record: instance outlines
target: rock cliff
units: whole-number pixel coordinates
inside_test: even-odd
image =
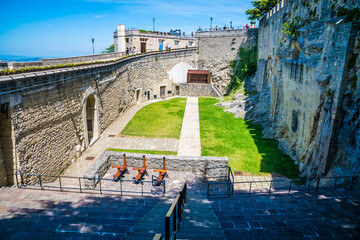
[[[359,174],[360,166],[360,116],[359,112],[360,96],[360,40],[359,33],[360,3],[356,1],[348,1],[295,0],[282,2],[269,13],[260,20],[258,43],[259,50],[257,72],[250,85],[254,85],[258,91],[257,95],[253,97],[250,109],[245,116],[263,124],[266,136],[278,139],[281,147],[298,163],[302,175],[306,176],[325,175],[330,176]]]

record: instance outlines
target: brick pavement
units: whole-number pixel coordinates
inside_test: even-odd
[[[247,195],[237,196],[232,196],[229,198],[216,198],[212,200],[212,207],[217,216],[228,239],[246,239],[360,239],[360,192],[323,190],[317,193],[296,192],[292,194],[279,194],[270,196],[264,195],[253,195],[249,197]]]

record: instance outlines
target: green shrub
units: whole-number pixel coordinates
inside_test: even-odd
[[[246,77],[250,77],[254,74],[255,74],[257,67],[257,44],[255,47],[249,48],[251,47],[247,48],[240,47],[239,50],[238,55],[240,59],[241,60],[235,60],[231,61],[230,65],[233,71],[233,75],[231,75],[231,79],[229,84],[228,86],[227,93],[229,93],[233,91],[235,91],[241,86],[243,81]]]
[[[350,80],[351,84],[351,88],[354,89],[355,89],[357,85],[357,81],[358,79],[357,75],[354,75]]]

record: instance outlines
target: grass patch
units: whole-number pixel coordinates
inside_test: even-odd
[[[150,154],[163,155],[172,155],[176,156],[177,154],[177,152],[167,151],[162,151],[146,150],[139,150],[123,149],[118,149],[110,148],[106,150],[108,151],[121,152],[138,153]]]
[[[291,178],[299,178],[299,172],[298,168],[290,157],[279,150],[277,141],[263,138],[261,125],[254,124],[250,121],[239,118],[234,118],[233,114],[224,112],[222,108],[214,105],[219,100],[208,98],[199,98],[199,110],[202,156],[225,156],[229,158],[229,164],[233,171],[240,171],[253,173],[257,174],[262,173],[278,173]]]
[[[139,110],[130,122],[129,122],[121,133],[122,135],[139,136],[153,138],[175,138],[179,139],[181,131],[182,123],[184,115],[186,103],[186,98],[176,98],[171,100],[157,102],[146,106]]]

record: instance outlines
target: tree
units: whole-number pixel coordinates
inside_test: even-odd
[[[250,9],[245,12],[248,16],[249,15],[248,19],[253,21],[258,20],[265,14],[268,12],[279,3],[279,0],[259,0],[255,1],[252,1],[252,5],[255,7],[252,9]]]
[[[100,52],[102,53],[109,53],[114,52],[114,44],[111,45],[107,48],[104,50]]]

